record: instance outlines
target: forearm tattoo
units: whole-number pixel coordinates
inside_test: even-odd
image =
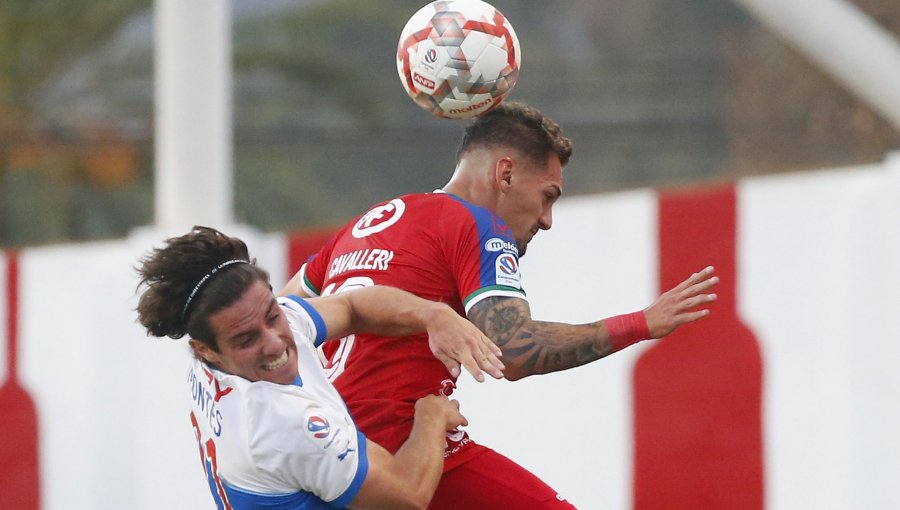
[[[605,327],[599,322],[581,325],[536,321],[532,320],[527,301],[515,298],[491,297],[476,304],[469,312],[469,319],[502,349],[507,378],[515,379],[535,374],[549,373],[582,365],[606,356],[612,352]]]

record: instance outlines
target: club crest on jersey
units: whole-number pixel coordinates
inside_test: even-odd
[[[362,216],[352,228],[351,233],[354,238],[362,238],[382,231],[394,224],[401,218],[405,210],[405,204],[401,199],[397,198],[385,204],[375,207]]]
[[[307,428],[312,435],[316,438],[321,439],[327,438],[330,433],[331,428],[327,419],[321,416],[313,415],[307,419]]]
[[[518,250],[516,244],[512,242],[499,238],[494,237],[486,241],[484,245],[484,249],[489,252],[498,252],[502,251],[518,255]]]
[[[496,284],[509,286],[517,288],[521,288],[520,277],[517,260],[514,255],[507,253],[503,253],[497,258],[495,264]]]

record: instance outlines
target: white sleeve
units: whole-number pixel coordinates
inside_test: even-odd
[[[305,399],[289,391],[265,391],[265,395],[249,399],[250,431],[250,452],[256,466],[289,486],[310,492],[337,507],[347,506],[357,494],[367,474],[366,438],[355,426],[346,409],[337,409]],[[265,423],[257,421],[264,418]]]
[[[323,317],[305,300],[295,295],[290,295],[278,298],[278,303],[285,309],[290,311],[289,320],[291,327],[297,333],[312,342],[315,347],[320,346],[327,338],[327,330]]]

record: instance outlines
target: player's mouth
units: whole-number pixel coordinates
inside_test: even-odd
[[[282,367],[287,363],[289,357],[287,349],[286,349],[279,358],[270,362],[263,364],[262,367],[264,370],[271,371],[277,370]]]

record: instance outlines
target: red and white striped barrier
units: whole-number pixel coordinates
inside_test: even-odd
[[[714,264],[722,280],[711,316],[662,340],[642,343],[589,366],[515,382],[489,381],[481,386],[464,376],[457,392],[473,438],[513,458],[546,480],[579,508],[695,509],[900,508],[900,369],[900,185],[900,161],[895,157],[883,165],[744,179],[736,184],[658,192],[647,190],[564,199],[556,206],[553,230],[538,235],[521,267],[535,318],[579,323],[644,308],[661,292],[703,265]],[[0,452],[0,482],[11,508],[76,508],[211,508],[187,417],[184,380],[188,353],[184,342],[146,338],[135,320],[136,259],[166,236],[144,230],[123,241],[42,247],[0,256],[0,319],[5,324],[0,359]],[[321,241],[323,231],[293,236],[240,232],[278,286]],[[11,397],[10,341],[15,341],[15,377],[36,409],[36,434],[29,434],[29,422],[11,419],[28,414],[25,397]],[[32,450],[38,452],[30,493],[27,473]]]

